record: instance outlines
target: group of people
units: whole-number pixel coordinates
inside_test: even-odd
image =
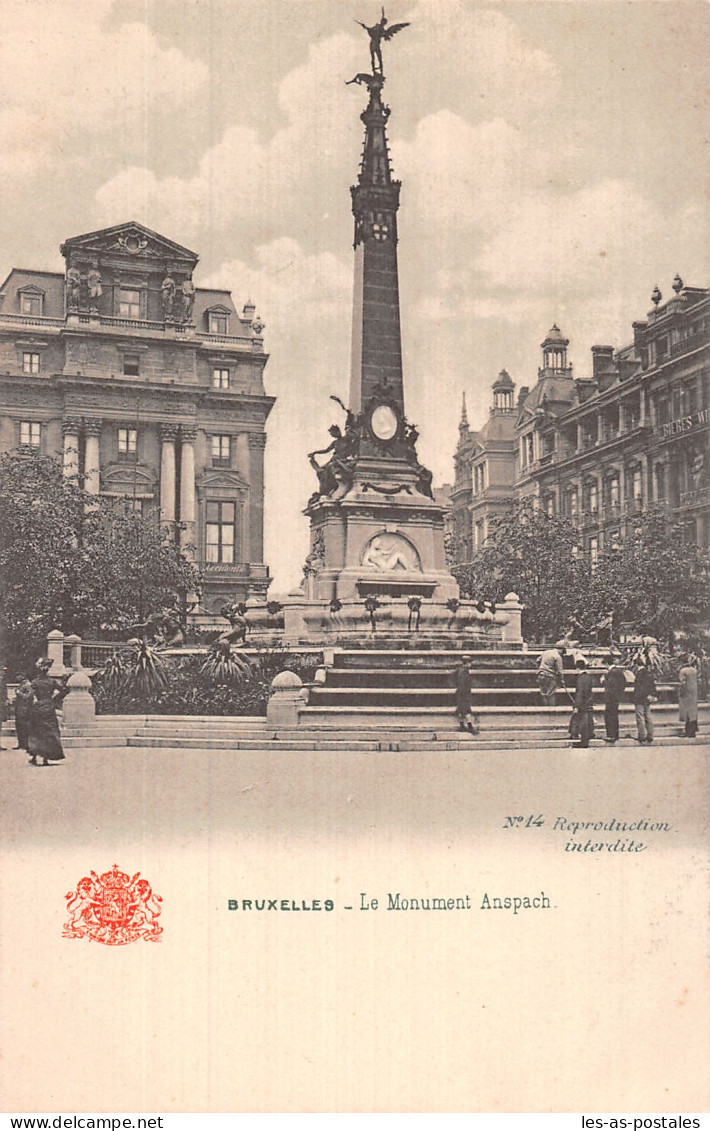
[[[65,759],[60,736],[56,708],[63,695],[63,688],[48,674],[53,661],[45,657],[36,664],[37,676],[31,681],[27,676],[21,680],[16,691],[14,709],[18,749],[28,751],[30,764],[45,766]]]
[[[583,655],[576,653],[573,657],[577,678],[574,696],[566,687],[564,673],[564,656],[568,648],[566,641],[558,641],[555,645],[542,653],[538,664],[537,683],[543,702],[549,706],[554,705],[557,689],[566,689],[574,707],[570,723],[570,736],[579,747],[587,747],[594,736],[593,694],[594,678]],[[638,743],[652,745],[654,740],[654,724],[651,707],[658,696],[651,655],[641,654],[635,661],[632,694]],[[627,669],[622,662],[622,652],[613,648],[608,657],[609,664],[603,680],[605,735],[606,742],[613,745],[619,740],[619,706],[627,690]],[[680,723],[684,724],[684,737],[693,738],[697,735],[698,721],[698,672],[687,653],[679,655],[680,664],[678,698]]]

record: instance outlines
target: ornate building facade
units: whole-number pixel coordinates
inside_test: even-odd
[[[198,255],[134,222],[68,239],[60,249],[66,261],[65,274],[14,268],[0,290],[0,452],[23,448],[62,457],[65,475],[83,478],[88,492],[121,498],[137,511],[171,525],[204,574],[203,610],[214,613],[227,601],[265,595],[270,579],[263,557],[263,520],[265,423],[275,400],[265,395],[263,326],[250,303],[238,314],[229,291],[198,288],[192,283]]]
[[[464,411],[459,430],[452,503],[456,558],[464,562],[486,538],[490,517],[515,500],[532,496],[550,513],[564,513],[579,528],[581,545],[593,561],[600,550],[623,538],[627,522],[647,504],[663,507],[683,524],[686,541],[710,546],[709,450],[710,420],[710,289],[686,287],[676,275],[672,298],[664,303],[657,287],[652,294],[653,307],[645,320],[633,323],[634,342],[619,351],[610,346],[592,346],[592,377],[577,380],[568,359],[568,341],[555,325],[542,344],[542,363],[533,389],[522,388],[513,408],[513,382],[503,373],[494,386],[494,402],[489,420],[480,432],[472,432]],[[503,376],[508,394],[503,405]]]

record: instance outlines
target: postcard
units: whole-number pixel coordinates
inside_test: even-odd
[[[4,8],[0,74],[6,164],[0,342],[3,653],[9,695],[1,754],[0,989],[3,1005],[0,1101],[13,1116],[206,1113],[578,1113],[665,1117],[664,1127],[684,1127],[709,1104],[708,848],[707,559],[708,310],[706,4],[576,0],[407,0],[351,6],[327,0],[10,1]],[[182,601],[168,612],[157,596],[172,585]]]

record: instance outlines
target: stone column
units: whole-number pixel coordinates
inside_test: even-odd
[[[78,480],[79,466],[79,444],[80,424],[78,420],[67,419],[62,423],[63,439],[63,475],[68,478]]]
[[[239,556],[241,562],[247,563],[252,560],[251,552],[250,509],[250,495],[244,492],[240,499],[238,508],[239,518],[240,551]],[[246,431],[237,433],[236,440],[236,458],[237,468],[240,474],[246,482],[250,483],[250,435]]]
[[[98,495],[100,487],[100,446],[99,439],[101,431],[101,420],[85,420],[84,424],[85,442],[85,458],[84,462],[85,478],[85,490],[92,495]]]
[[[250,495],[250,561],[259,563],[263,562],[263,510],[264,488],[264,452],[267,436],[263,433],[249,433],[249,473]]]
[[[160,488],[160,500],[161,520],[166,523],[175,522],[176,474],[175,445],[178,429],[176,425],[167,424],[160,427],[161,450]]]
[[[196,430],[192,428],[181,426],[181,456],[180,479],[180,516],[181,524],[185,527],[181,531],[181,544],[184,548],[195,543],[195,525],[196,509],[195,486],[195,452]],[[190,551],[190,556],[194,558],[194,551]]]
[[[648,398],[646,386],[641,386],[639,399],[640,409],[640,418],[639,422],[641,426],[645,426],[650,423],[648,416]]]
[[[650,459],[648,454],[642,453],[640,456],[640,460],[642,472],[641,486],[642,494],[642,503],[645,508],[651,500],[652,493],[651,470],[651,466]]]
[[[578,452],[582,450],[584,445],[584,431],[582,422],[578,421],[576,426],[577,430],[576,445],[576,449]]]

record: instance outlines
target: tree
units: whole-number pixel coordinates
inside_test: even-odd
[[[549,515],[528,499],[512,505],[506,513],[492,519],[485,545],[475,552],[472,563],[453,568],[464,598],[501,601],[510,590],[516,592],[523,603],[523,633],[526,639],[541,641],[560,635],[568,624],[573,613],[584,603],[590,582],[590,568],[587,558],[579,552],[578,535],[570,521],[559,515]]]
[[[633,632],[669,639],[675,630],[686,628],[707,618],[710,608],[710,553],[686,541],[684,525],[653,506],[636,516],[623,541],[600,556],[589,587],[588,604],[591,616],[613,610],[616,632],[622,622],[629,624]]]
[[[80,635],[107,624],[123,629],[165,606],[170,606],[198,587],[199,574],[175,544],[173,536],[155,521],[145,520],[112,501],[87,494],[80,485],[63,476],[60,462],[34,453],[19,452],[0,456],[0,668],[5,669],[9,659],[14,672],[20,664],[29,664],[43,648],[47,632],[55,628]]]

